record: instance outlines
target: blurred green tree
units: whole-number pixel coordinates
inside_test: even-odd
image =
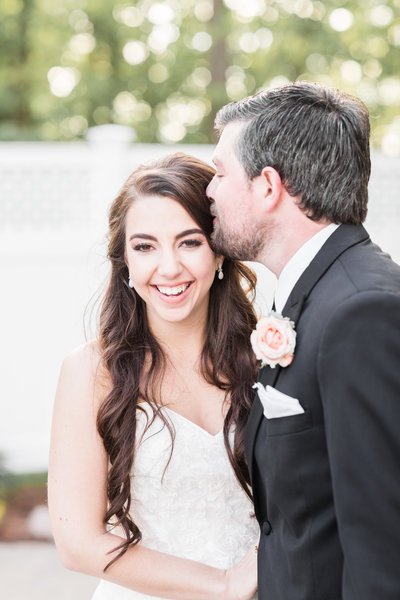
[[[139,142],[211,142],[213,116],[221,105],[254,92],[261,88],[299,79],[318,81],[341,88],[360,97],[370,109],[373,129],[373,143],[389,154],[400,155],[400,0],[366,0],[362,3],[351,0],[149,0],[123,1],[97,0],[0,0],[0,138],[4,140],[28,139],[49,140],[69,140],[81,138],[88,127],[105,123],[116,123],[131,126]]]

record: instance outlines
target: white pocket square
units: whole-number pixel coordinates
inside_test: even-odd
[[[268,385],[265,387],[259,381],[252,386],[257,390],[259,398],[263,406],[264,414],[267,419],[270,419],[300,414],[305,412],[298,400],[283,393]]]

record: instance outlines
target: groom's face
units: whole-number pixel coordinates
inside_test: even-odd
[[[213,245],[216,252],[232,258],[244,260],[256,260],[263,246],[263,236],[258,225],[259,220],[258,215],[259,198],[257,198],[257,183],[249,179],[235,152],[236,141],[244,125],[240,122],[232,122],[225,126],[215,150],[213,160],[217,172],[207,188],[207,194],[211,202],[211,212],[214,217],[214,231],[212,235]]]

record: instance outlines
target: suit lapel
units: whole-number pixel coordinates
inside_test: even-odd
[[[351,247],[369,239],[369,236],[363,226],[358,226],[342,224],[331,235],[303,273],[295,285],[282,312],[283,316],[287,316],[297,322],[304,302],[311,292],[314,287],[340,255]]]
[[[301,316],[302,309],[307,298],[316,284],[340,255],[351,247],[369,239],[369,235],[362,225],[358,226],[342,224],[333,233],[303,273],[294,287],[282,312],[283,316],[288,317],[297,324]],[[252,481],[254,446],[258,430],[263,414],[263,409],[257,394],[256,394],[247,424],[245,435],[245,447],[249,470]],[[259,369],[258,380],[265,386],[275,386],[281,370],[279,366],[273,369],[267,366]]]

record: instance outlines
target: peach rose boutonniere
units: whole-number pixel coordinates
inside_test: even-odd
[[[255,329],[252,333],[250,337],[252,348],[258,360],[262,361],[261,367],[268,365],[273,369],[278,364],[283,367],[290,365],[293,359],[296,340],[296,333],[294,329],[294,322],[278,313],[271,311],[268,315],[260,318]]]

